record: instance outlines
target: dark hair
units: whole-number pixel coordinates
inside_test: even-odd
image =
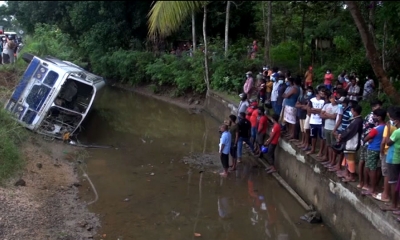
[[[265,76],[266,81],[267,80],[270,80],[270,76]]]
[[[373,111],[373,115],[376,115],[377,117],[381,117],[382,120],[385,120],[387,113],[388,112],[384,109],[381,108],[377,109]]]
[[[390,106],[389,107],[387,111],[387,115],[388,113],[390,117],[391,117],[397,113],[395,112],[400,112],[400,107],[396,106],[392,106],[394,105]]]
[[[279,115],[274,113],[272,116],[272,119],[277,122],[279,121],[280,116]]]
[[[352,75],[350,75],[349,78],[350,81],[355,80],[356,80],[354,76]]]
[[[343,97],[347,96],[347,91],[343,89],[337,89],[336,92],[338,94],[341,96],[345,96]]]
[[[232,122],[236,122],[237,117],[234,115],[230,115],[229,118]]]
[[[264,109],[261,105],[259,108],[258,106],[258,110],[262,112],[263,114],[265,110]]]
[[[356,104],[355,106],[352,106],[353,111],[354,111],[359,114],[361,114],[362,110],[362,107],[360,105]]]
[[[322,85],[318,87],[317,90],[319,93],[320,91],[325,92],[326,91],[326,87]]]
[[[242,93],[242,97],[241,100],[244,100],[242,101],[247,100],[247,94],[246,93]]]
[[[298,77],[294,79],[294,83],[297,85],[301,85],[301,79],[302,78]]]
[[[294,78],[290,77],[288,78],[288,82],[294,83]]]
[[[337,85],[342,85],[343,87],[343,83],[339,82],[337,82]]]
[[[273,72],[276,72],[274,73],[278,72],[279,68],[278,67],[274,67],[272,68]]]
[[[400,107],[395,107],[391,110],[393,111],[390,113],[390,117],[395,120],[400,120]]]
[[[311,86],[307,86],[306,90],[312,90],[310,91],[314,92],[314,88]]]
[[[374,99],[376,100],[372,100],[370,103],[370,106],[373,107],[377,105],[382,106],[383,104],[383,102],[378,99]]]
[[[239,116],[243,118],[245,118],[246,115],[245,112],[240,112]]]

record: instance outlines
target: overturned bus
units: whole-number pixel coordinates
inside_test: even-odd
[[[78,131],[81,124],[87,115],[92,105],[99,90],[105,86],[105,80],[101,77],[93,74],[70,62],[61,60],[50,56],[42,58],[29,54],[25,54],[21,57],[29,64],[26,70],[11,97],[5,105],[5,109],[10,112],[17,121],[27,128],[49,137],[66,140]]]

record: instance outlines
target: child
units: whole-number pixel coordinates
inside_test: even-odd
[[[377,170],[378,164],[380,157],[380,146],[383,139],[383,133],[385,126],[386,110],[382,109],[377,109],[373,111],[373,121],[379,124],[373,128],[365,138],[363,142],[369,142],[367,149],[367,157],[364,170],[364,178],[363,183],[371,187],[369,189],[362,192],[363,195],[371,195],[376,192],[377,178]]]
[[[267,161],[271,164],[271,167],[270,167],[266,169],[267,173],[271,173],[276,172],[276,169],[274,164],[275,160],[275,150],[279,142],[279,140],[281,133],[281,128],[279,122],[279,115],[274,113],[272,117],[273,121],[273,125],[269,138],[265,141],[264,145],[269,147],[268,148],[268,152],[266,156]]]
[[[323,139],[322,132],[322,119],[320,115],[322,109],[325,104],[325,88],[319,88],[318,93],[315,97],[310,100],[310,109],[311,114],[310,117],[310,137],[312,138],[311,145],[311,150],[306,153],[307,155],[314,154],[315,152],[316,147],[316,143],[318,136],[321,140]]]

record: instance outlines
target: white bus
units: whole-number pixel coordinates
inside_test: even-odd
[[[5,105],[5,109],[10,112],[17,121],[27,128],[38,133],[54,138],[67,140],[78,131],[81,124],[87,115],[99,90],[105,86],[105,80],[101,77],[93,74],[70,62],[60,60],[50,56],[42,58],[25,53],[22,57],[25,61],[30,62],[26,70],[11,97]]]

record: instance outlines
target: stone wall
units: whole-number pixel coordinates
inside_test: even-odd
[[[281,138],[276,154],[276,163],[282,178],[309,204],[311,204],[321,213],[324,223],[331,227],[335,234],[342,239],[356,240],[377,239],[400,239],[400,226],[390,212],[384,212],[380,210],[379,204],[384,204],[378,202],[370,197],[362,196],[360,190],[356,188],[356,183],[344,183],[333,173],[329,172],[311,156],[307,156],[293,145]],[[205,110],[210,114],[221,121],[225,120],[230,114],[237,114],[237,103],[233,103],[225,99],[219,94],[215,92],[211,92],[206,100],[205,106]]]

